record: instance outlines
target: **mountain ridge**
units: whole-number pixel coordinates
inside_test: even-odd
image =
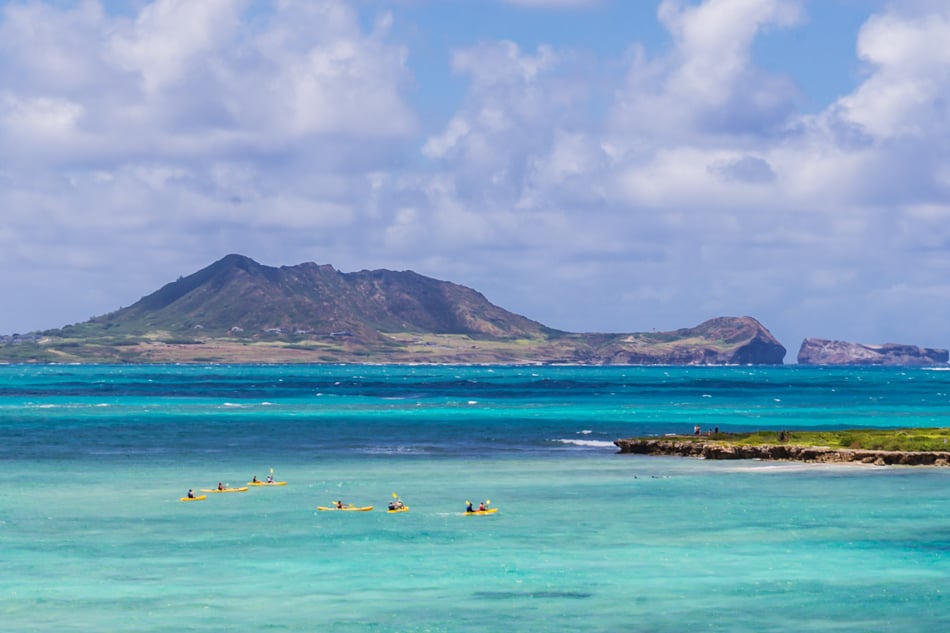
[[[428,363],[711,364],[782,364],[786,349],[753,317],[717,317],[692,328],[650,333],[575,333],[558,330],[494,305],[475,289],[408,271],[368,270],[344,274],[329,265],[309,263],[271,268],[240,254],[230,254],[204,268],[165,285],[129,306],[85,322],[43,332],[36,341],[15,347],[0,345],[0,359],[34,362],[330,362]]]

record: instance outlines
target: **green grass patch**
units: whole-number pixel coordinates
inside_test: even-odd
[[[839,449],[851,449],[905,451],[950,451],[950,428],[901,428],[895,429],[798,430],[790,431],[759,431],[743,433],[718,433],[710,435],[687,435],[670,438],[685,441],[707,442],[714,441],[729,445],[750,446],[772,444],[782,444]]]

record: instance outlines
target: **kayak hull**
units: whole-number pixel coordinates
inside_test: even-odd
[[[373,510],[374,506],[362,506],[364,507],[349,506],[341,508],[334,507],[330,507],[318,506],[317,509],[319,511],[343,511],[360,512],[364,512]]]
[[[387,509],[387,513],[395,513],[408,512],[410,508],[407,506],[405,506],[401,508],[391,509]]]
[[[470,512],[466,512],[462,513],[466,516],[481,515],[488,515],[492,514],[497,513],[498,509],[496,508],[491,508],[489,509],[481,510],[477,510]]]
[[[287,485],[287,481],[275,481],[273,482],[248,482],[247,485],[250,486],[283,486]]]
[[[204,500],[206,499],[206,495],[199,495],[201,496],[189,497],[182,497],[181,496],[180,501],[184,502],[193,501],[199,501]]]
[[[245,492],[249,490],[249,488],[245,486],[245,487],[234,488],[216,489],[201,489],[201,492],[212,493],[220,493],[241,492]]]

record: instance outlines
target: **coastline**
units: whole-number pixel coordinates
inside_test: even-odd
[[[927,466],[950,467],[950,451],[933,451],[927,450],[915,451],[838,448],[792,444],[772,444],[738,445],[722,441],[693,439],[627,438],[613,441],[621,454],[658,455],[718,460],[736,460],[753,459],[775,461],[792,461],[818,463],[856,463],[883,466]]]

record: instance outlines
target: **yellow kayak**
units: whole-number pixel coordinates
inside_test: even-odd
[[[499,508],[490,508],[483,510],[475,510],[471,512],[464,512],[463,514],[467,516],[476,515],[484,515],[493,514],[497,512]]]
[[[362,512],[374,510],[373,509],[374,506],[367,506],[359,507],[351,505],[340,508],[336,507],[330,507],[318,506],[316,510],[323,511],[351,511]]]
[[[201,496],[189,497],[182,497],[181,496],[180,501],[184,502],[191,501],[197,501],[204,500],[206,499],[206,495],[199,495]]]
[[[247,483],[248,486],[283,486],[287,485],[287,481],[276,481],[270,482],[262,481],[252,482]]]
[[[245,487],[234,488],[214,489],[201,489],[200,488],[201,492],[212,493],[241,492],[245,492],[249,490],[249,488],[245,486]]]
[[[408,507],[410,506],[401,506],[403,507],[392,509],[387,509],[388,514],[389,513],[393,513],[408,512],[410,508]]]

